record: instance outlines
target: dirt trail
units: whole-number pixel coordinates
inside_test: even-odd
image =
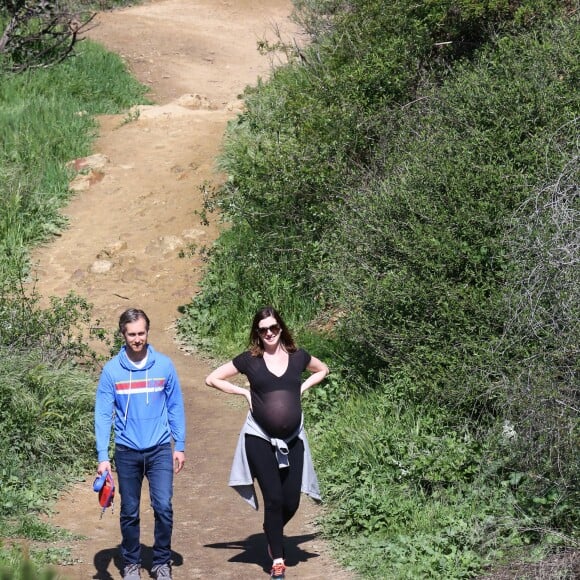
[[[63,296],[73,289],[94,304],[95,314],[106,328],[114,329],[119,313],[131,305],[145,309],[153,322],[149,341],[175,361],[186,399],[188,422],[187,464],[175,483],[174,575],[176,579],[222,578],[253,579],[266,577],[269,564],[261,531],[262,513],[251,510],[226,484],[233,448],[246,411],[240,402],[204,387],[203,379],[210,369],[201,358],[178,348],[172,328],[179,306],[188,302],[200,280],[201,262],[178,257],[191,244],[208,244],[217,236],[217,226],[202,227],[194,212],[201,208],[200,186],[206,181],[220,182],[213,168],[226,124],[241,108],[239,96],[245,86],[270,73],[270,61],[256,50],[258,38],[273,37],[273,23],[291,32],[289,0],[166,0],[99,15],[98,25],[88,36],[121,55],[138,79],[149,86],[155,106],[140,107],[137,112],[101,118],[101,133],[94,147],[99,163],[77,184],[79,192],[66,210],[71,226],[57,239],[34,254],[38,278],[37,287],[44,296]],[[73,564],[59,569],[66,578],[120,579],[118,512],[105,514],[101,521],[92,483],[94,474],[89,474],[58,503],[51,521],[84,537],[73,544]],[[313,524],[319,508],[305,498],[296,518],[288,527],[287,563],[289,579],[352,578],[332,561]],[[153,521],[148,499],[142,502],[142,534],[144,566],[150,568]]]

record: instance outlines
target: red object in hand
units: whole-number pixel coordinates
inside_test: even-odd
[[[99,503],[102,508],[101,516],[109,506],[113,509],[113,504],[115,492],[115,486],[113,478],[110,472],[106,471],[96,478],[93,484],[94,491],[98,492]]]

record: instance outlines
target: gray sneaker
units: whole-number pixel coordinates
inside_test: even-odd
[[[140,573],[140,564],[129,564],[124,567],[123,578],[133,580],[141,578]]]
[[[169,564],[162,564],[152,570],[153,574],[156,579],[162,579],[171,580],[172,576],[171,573],[171,569]]]

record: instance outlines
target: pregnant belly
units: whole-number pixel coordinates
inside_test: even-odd
[[[273,437],[280,438],[286,438],[295,432],[299,426],[301,421],[302,411],[299,397],[289,397],[284,393],[285,396],[275,396],[278,392],[273,392],[268,398],[263,401],[264,405],[258,405],[254,407],[253,414],[255,419],[267,433]]]

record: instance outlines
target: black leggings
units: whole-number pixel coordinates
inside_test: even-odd
[[[294,515],[299,507],[304,457],[304,444],[298,437],[289,444],[289,467],[280,469],[275,454],[275,448],[267,441],[257,436],[245,435],[245,441],[247,458],[254,478],[258,481],[262,493],[264,504],[264,529],[272,555],[274,559],[283,557],[283,528]]]

